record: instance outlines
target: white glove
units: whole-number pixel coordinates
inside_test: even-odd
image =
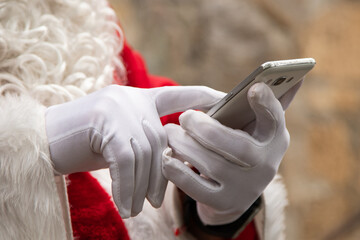
[[[262,83],[252,86],[248,93],[248,99],[257,119],[247,128],[250,132],[228,128],[202,112],[189,110],[180,116],[180,126],[172,124],[165,125],[170,147],[163,152],[163,172],[166,178],[171,181],[197,202],[198,215],[204,224],[213,225],[227,224],[234,221],[242,215],[255,201],[274,177],[281,161],[289,144],[289,134],[286,128],[283,108],[268,86]],[[287,107],[301,84],[299,84],[281,98],[284,102],[284,108]],[[182,162],[188,162],[198,170],[202,175],[197,174]]]
[[[109,167],[112,180],[112,192],[114,200],[122,217],[125,218],[136,215],[141,211],[145,196],[153,206],[159,207],[162,203],[167,182],[161,172],[161,156],[163,151],[167,146],[167,138],[165,130],[160,121],[159,117],[172,113],[213,103],[221,98],[223,94],[205,87],[166,87],[150,89],[144,89],[112,85],[82,98],[66,103],[50,107],[46,112],[46,127],[51,157],[56,171],[62,174],[94,170]]]

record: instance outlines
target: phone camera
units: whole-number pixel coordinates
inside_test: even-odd
[[[282,83],[286,80],[286,77],[280,77],[278,78],[274,81],[272,85],[275,86],[280,85]]]

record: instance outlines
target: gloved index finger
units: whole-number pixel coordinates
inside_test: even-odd
[[[205,202],[212,205],[217,205],[217,195],[221,192],[219,187],[211,181],[205,178],[200,176],[178,159],[172,157],[172,150],[168,147],[163,153],[163,158],[162,171],[164,175],[168,180],[172,182],[183,191],[188,195],[193,197],[196,201]]]
[[[245,168],[254,167],[259,159],[253,157],[255,152],[257,152],[265,145],[252,137],[246,132],[229,128],[228,128],[206,114],[198,111],[189,110],[182,114],[179,119],[182,127],[189,135],[195,139],[206,148],[210,149],[230,161]]]
[[[221,98],[225,96],[225,93],[203,86],[171,86],[167,87],[163,87],[150,89],[148,90],[154,99],[157,109],[159,116],[164,116],[173,113],[177,112],[181,112],[190,109],[207,110],[217,103]]]

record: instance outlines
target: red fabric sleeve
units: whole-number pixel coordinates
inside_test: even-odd
[[[110,197],[101,186],[96,179],[92,177],[89,173],[76,173],[68,175],[69,183],[67,188],[73,232],[74,238],[81,240],[95,239],[112,240],[116,239],[123,240],[128,240],[130,239],[128,235],[127,230],[115,206]]]
[[[142,88],[149,88],[167,86],[174,86],[179,85],[175,83],[175,82],[168,78],[157,76],[152,75],[148,74],[144,61],[141,55],[130,47],[125,40],[124,48],[120,56],[123,60],[127,73],[127,84],[130,86]],[[115,81],[116,83],[116,78]]]

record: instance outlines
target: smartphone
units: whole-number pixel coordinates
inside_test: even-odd
[[[263,82],[271,88],[274,94],[278,99],[282,96],[292,87],[302,79],[314,66],[316,62],[313,58],[300,58],[302,59],[297,59],[274,61],[266,62],[261,65],[233,89],[218,103],[207,112],[208,115],[216,119],[223,124],[234,129],[242,129],[249,123],[255,119],[255,115],[250,106],[247,99],[247,92],[252,85],[259,82]]]

